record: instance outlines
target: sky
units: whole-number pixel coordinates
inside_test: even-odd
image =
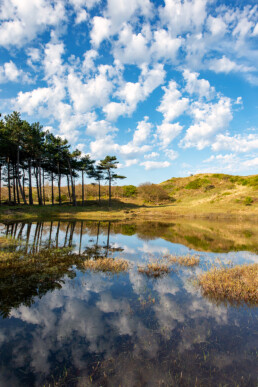
[[[257,173],[258,156],[258,6],[255,0],[240,1],[184,0],[0,0],[0,112],[4,115],[16,110],[29,122],[39,121],[45,129],[68,140],[72,146],[91,156],[95,160],[103,159],[107,155],[116,155],[119,161],[119,173],[128,177],[122,184],[137,184],[145,182],[159,183],[172,177],[188,176],[195,173],[216,172],[247,175]]]

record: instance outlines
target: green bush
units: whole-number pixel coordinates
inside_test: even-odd
[[[68,200],[67,195],[63,194],[61,194],[61,202],[64,202]],[[59,202],[59,196],[56,196],[55,200],[57,201],[55,202]]]
[[[203,185],[208,184],[211,182],[207,179],[204,179],[198,178],[188,183],[185,187],[187,189],[198,189],[202,187]]]
[[[137,187],[136,187],[133,185],[126,185],[128,186],[123,186],[123,196],[128,197],[132,197],[136,195],[137,193]]]
[[[250,197],[246,197],[245,199],[245,203],[244,201],[245,205],[246,205],[250,206],[253,202],[253,199]]]

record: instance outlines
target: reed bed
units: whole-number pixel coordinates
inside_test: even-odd
[[[88,270],[103,272],[118,273],[127,271],[129,269],[129,265],[128,261],[125,260],[121,258],[122,259],[106,258],[98,258],[100,259],[92,260],[88,260],[84,262],[84,267]]]
[[[252,264],[248,265],[238,265],[234,267],[218,268],[214,268],[207,272],[199,276],[198,280],[204,295],[208,296],[218,301],[227,301],[231,303],[240,303],[244,302],[257,305],[258,303],[258,264]]]
[[[139,266],[138,268],[138,272],[146,275],[150,277],[154,277],[155,278],[168,274],[171,270],[167,265],[160,262],[154,262],[156,263],[152,263],[145,265],[147,266]]]
[[[168,258],[170,262],[175,263],[182,266],[191,267],[198,265],[200,262],[200,261],[199,257],[193,255],[181,256],[172,256],[172,255],[168,257]]]

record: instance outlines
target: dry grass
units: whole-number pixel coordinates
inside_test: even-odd
[[[103,272],[116,273],[124,272],[128,270],[129,266],[129,262],[123,259],[103,258],[98,258],[100,259],[92,260],[88,260],[84,262],[84,267],[88,270]]]
[[[159,262],[154,262],[156,263],[152,263],[145,265],[147,266],[139,266],[138,268],[138,272],[146,275],[150,277],[159,277],[169,273],[171,270],[167,265]]]
[[[230,268],[214,268],[207,272],[199,276],[199,283],[202,289],[204,295],[206,295],[218,301],[228,301],[232,303],[240,303],[244,302],[252,304],[258,304],[258,264],[251,264],[249,265],[240,265]]]
[[[199,257],[192,255],[189,255],[185,256],[170,256],[168,257],[170,262],[172,262],[178,264],[182,266],[191,267],[198,265],[200,261]]]

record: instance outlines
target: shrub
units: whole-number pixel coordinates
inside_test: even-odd
[[[202,187],[203,185],[208,184],[211,182],[207,179],[204,179],[198,178],[188,183],[185,187],[187,189],[197,189]]]
[[[136,195],[137,191],[137,187],[136,187],[133,185],[125,185],[127,186],[123,186],[123,196],[128,197],[132,197]]]
[[[157,203],[166,201],[171,200],[170,196],[168,194],[163,188],[158,185],[149,183],[145,183],[140,185],[138,190],[140,195],[145,201],[150,202]]]
[[[65,194],[61,194],[61,202],[64,202],[68,200],[67,196]],[[59,202],[59,196],[56,196],[55,200],[58,202]]]
[[[246,197],[245,199],[245,203],[244,201],[245,205],[249,206],[253,203],[253,199],[250,197]]]

